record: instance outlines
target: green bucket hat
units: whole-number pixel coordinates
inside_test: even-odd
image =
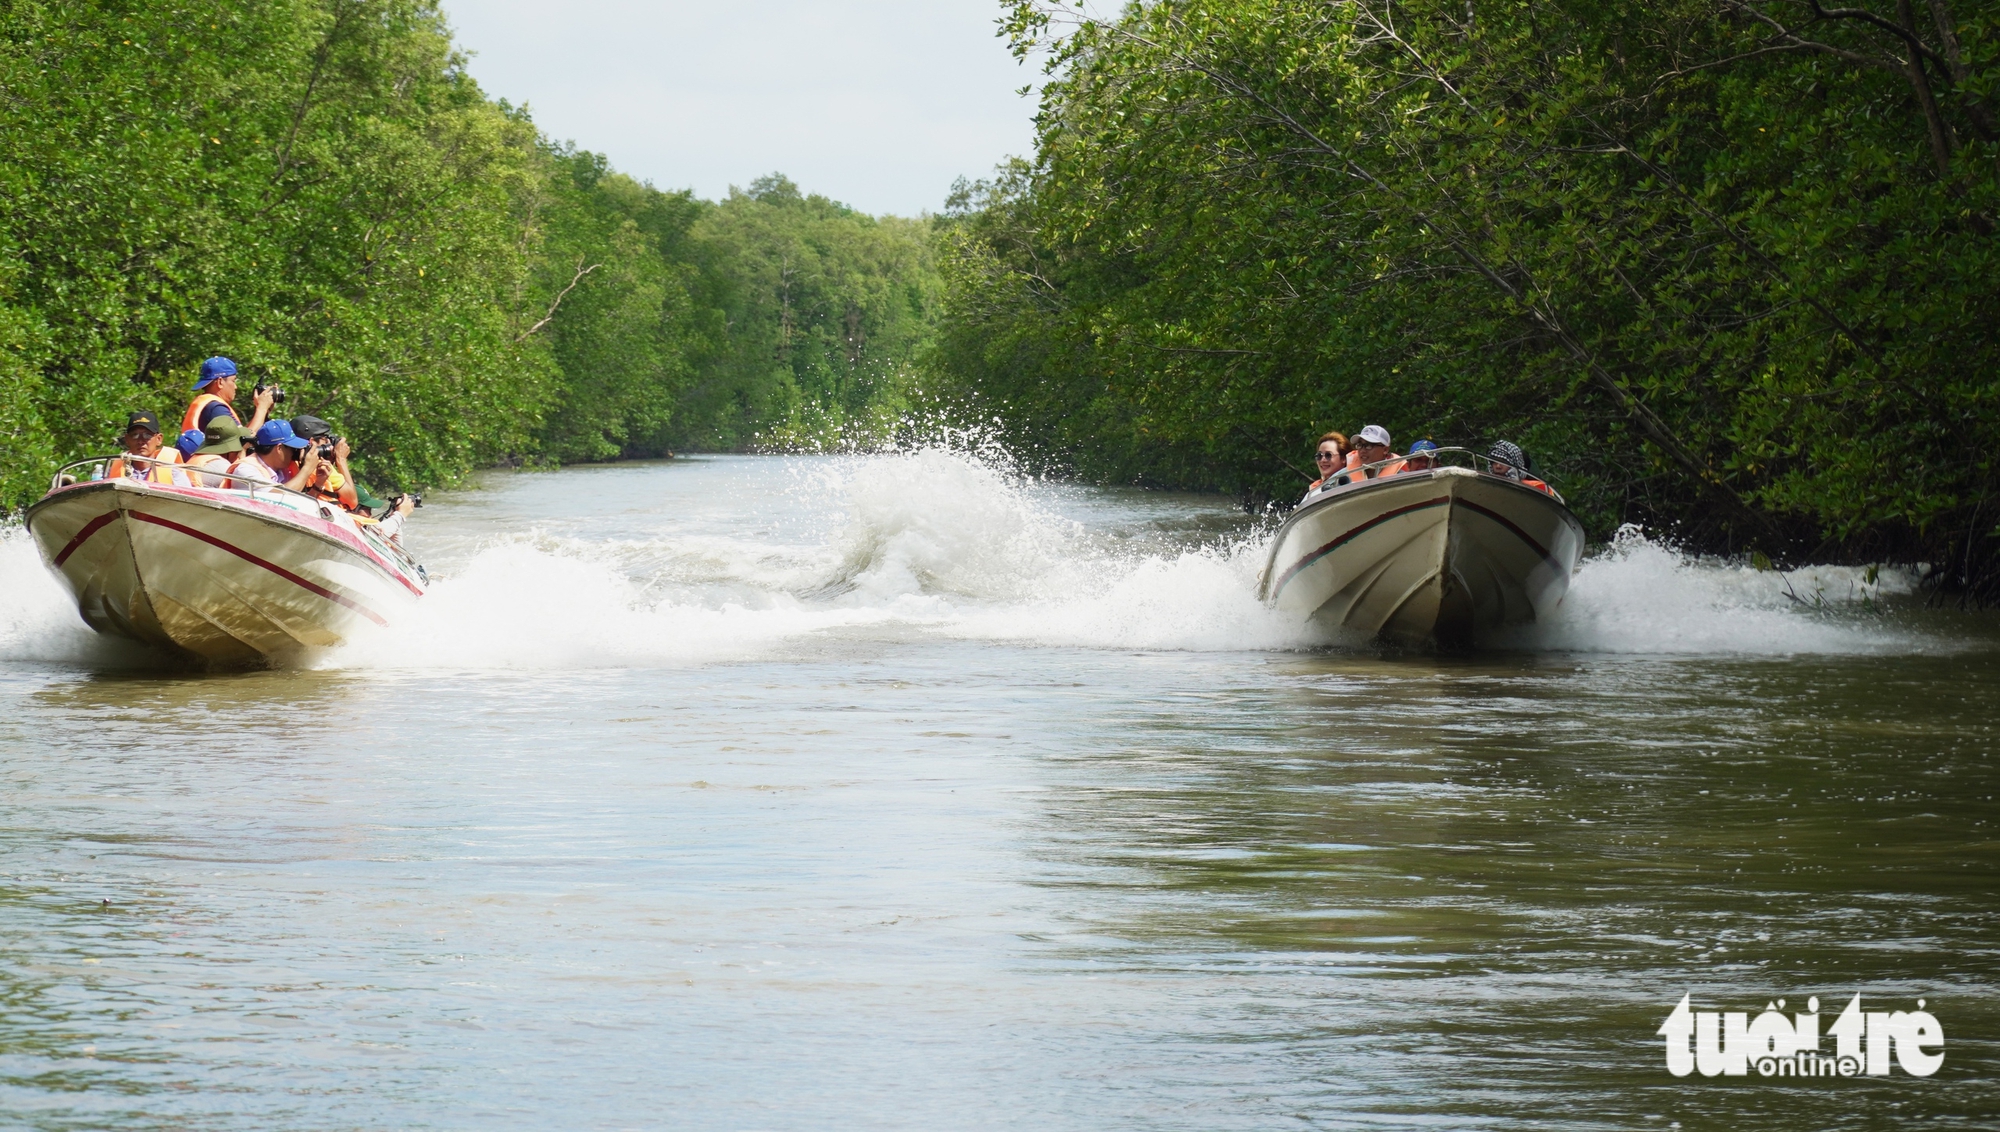
[[[247,440],[255,434],[239,424],[224,420],[219,413],[204,430],[206,438],[205,443],[195,451],[194,455],[205,455],[210,454],[225,455],[242,451]]]

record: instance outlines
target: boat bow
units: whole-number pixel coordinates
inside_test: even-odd
[[[1558,498],[1503,477],[1461,467],[1439,467],[1360,482],[1313,496],[1290,516],[1275,537],[1260,594],[1271,605],[1361,634],[1411,641],[1468,642],[1491,630],[1543,620],[1559,605],[1584,544],[1581,525]]]
[[[358,632],[389,625],[426,587],[423,569],[392,543],[365,531],[341,510],[280,488],[198,488],[121,478],[61,484],[27,511],[27,525],[45,560],[76,598],[82,619],[95,630],[225,663],[243,663],[343,643]]]

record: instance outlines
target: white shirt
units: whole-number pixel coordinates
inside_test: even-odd
[[[273,484],[281,483],[273,469],[258,456],[251,454],[239,461],[231,475],[238,480],[251,480]]]

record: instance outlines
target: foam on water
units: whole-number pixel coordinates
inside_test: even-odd
[[[706,601],[654,597],[607,559],[550,551],[522,542],[493,547],[478,554],[464,569],[436,584],[426,598],[389,630],[307,659],[315,667],[532,670],[640,667],[722,661],[757,655],[778,642],[804,634],[881,620],[883,611],[813,607],[785,593],[752,594],[750,600]]]
[[[19,526],[0,526],[0,662],[37,662],[104,667],[125,667],[155,663],[158,659],[139,646],[95,634],[80,620],[74,600],[45,566],[31,537]]]
[[[1648,538],[1635,526],[1620,529],[1610,545],[1583,562],[1555,619],[1516,636],[1511,643],[1527,648],[1650,654],[1858,654],[1932,651],[1945,643],[1894,625],[1881,612],[1882,599],[1912,594],[1917,579],[1909,572],[1885,569],[1873,573],[1857,567],[1818,566],[1785,573],[1690,556]]]
[[[846,525],[840,537],[842,572],[857,582],[847,600],[900,603],[939,634],[1052,645],[1217,650],[1295,648],[1317,643],[1307,627],[1264,608],[1253,595],[1267,545],[1261,538],[1240,537],[1221,544],[1174,546],[1175,539],[1159,535],[1124,545],[1057,509],[1066,487],[1040,484],[954,452],[932,449],[900,456],[862,461],[845,470]]]
[[[508,534],[439,569],[439,580],[416,612],[388,633],[311,659],[320,667],[583,668],[698,663],[773,654],[791,642],[817,635],[921,634],[1054,645],[1186,649],[1306,648],[1316,642],[1309,628],[1265,609],[1253,596],[1264,549],[1259,541],[1162,549],[1156,540],[1131,548],[1061,511],[1063,503],[1090,502],[1090,493],[1019,477],[997,462],[932,448],[898,455],[841,458],[802,465],[782,494],[794,505],[822,510],[812,541],[757,541],[750,530],[733,535],[663,533],[655,539],[596,542],[534,530]]]
[[[304,659],[315,667],[385,669],[574,669],[686,665],[795,653],[813,638],[926,636],[1059,647],[1219,651],[1309,649],[1332,643],[1320,632],[1255,600],[1271,529],[1209,504],[1205,529],[1172,508],[1021,476],[995,458],[931,450],[772,464],[741,460],[717,476],[785,474],[776,484],[722,482],[744,509],[711,508],[721,518],[702,527],[668,507],[637,535],[597,536],[587,528],[490,530],[491,519],[439,533],[427,547],[437,579],[429,595],[388,632]],[[1911,592],[1914,580],[1906,573],[1826,567],[1784,574],[1686,556],[1629,529],[1583,565],[1557,618],[1502,643],[1522,649],[1640,653],[1890,653],[1944,648],[1947,642],[1896,626],[1879,613],[1881,599]],[[24,533],[0,531],[0,659],[101,665],[131,653],[86,631]]]

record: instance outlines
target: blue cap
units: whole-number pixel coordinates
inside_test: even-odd
[[[208,359],[201,364],[199,380],[191,387],[195,390],[200,390],[218,378],[237,375],[237,368],[234,362],[227,357],[217,356]]]
[[[1427,439],[1415,442],[1412,446],[1409,453],[1413,455],[1419,452],[1428,451],[1436,451],[1439,447],[1433,442]]]
[[[190,429],[183,432],[174,445],[175,449],[179,451],[184,459],[190,457],[201,447],[206,443],[206,437],[203,431],[199,429]]]
[[[298,449],[308,448],[310,442],[296,435],[287,420],[280,419],[267,422],[258,430],[253,439],[254,444],[261,447],[276,445],[282,445]]]

